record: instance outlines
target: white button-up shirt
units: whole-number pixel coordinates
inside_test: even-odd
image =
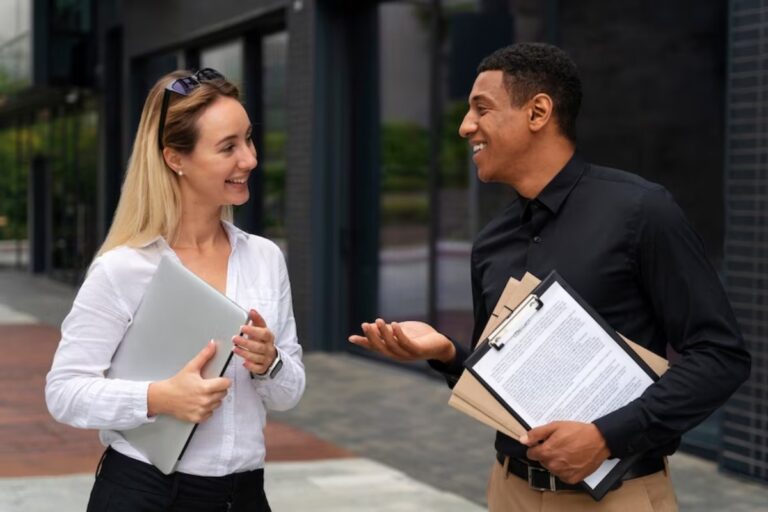
[[[46,401],[50,412],[59,421],[80,428],[100,429],[101,442],[126,455],[145,462],[149,461],[115,431],[133,428],[154,420],[147,417],[147,394],[149,383],[104,378],[113,356],[125,334],[162,256],[178,258],[162,237],[140,248],[122,246],[109,251],[96,259],[76,297],[72,309],[62,324],[62,337],[46,385]],[[296,332],[289,281],[283,255],[275,244],[263,238],[248,234],[225,221],[224,225],[231,244],[226,287],[226,295],[245,309],[254,308],[260,313],[275,336],[275,345],[283,361],[283,367],[274,379],[252,379],[239,357],[235,355],[223,374],[233,382],[222,404],[209,419],[199,425],[177,467],[177,471],[204,476],[219,476],[263,467],[265,457],[264,428],[268,409],[285,410],[297,405],[305,387],[305,374]]]

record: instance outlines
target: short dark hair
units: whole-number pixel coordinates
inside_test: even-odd
[[[581,102],[582,92],[581,83],[576,65],[564,51],[549,43],[518,43],[499,49],[483,59],[478,68],[478,72],[501,70],[504,74],[505,83],[513,105],[520,106],[537,94],[546,93],[552,98],[554,105],[554,115],[563,134],[575,144],[576,138],[576,122]]]

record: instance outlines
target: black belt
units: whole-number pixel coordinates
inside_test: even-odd
[[[529,461],[508,456],[497,451],[497,461],[503,466],[506,458],[510,459],[506,471],[527,481],[531,489],[542,491],[555,491],[572,490],[585,491],[580,484],[569,484],[564,482],[534,461]],[[624,481],[649,475],[665,469],[664,458],[648,458],[640,460],[631,466],[627,472],[622,476],[621,481]],[[620,486],[621,482],[616,486]]]

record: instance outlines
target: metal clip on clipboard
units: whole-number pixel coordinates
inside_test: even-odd
[[[499,325],[488,337],[490,345],[499,350],[504,346],[505,340],[513,337],[526,326],[532,317],[543,305],[543,303],[536,294],[531,294],[521,303],[519,307],[504,320]],[[511,334],[507,336],[504,335],[511,330]]]

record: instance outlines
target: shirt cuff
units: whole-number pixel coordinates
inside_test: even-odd
[[[432,359],[428,360],[428,363],[431,368],[442,374],[447,378],[460,376],[464,369],[464,363],[469,354],[466,348],[461,344],[450,338],[448,338],[455,347],[455,358],[449,363],[444,363],[438,360]]]
[[[593,422],[603,436],[611,454],[609,458],[622,458],[639,452],[646,451],[644,447],[637,446],[639,443],[632,441],[637,441],[637,429],[640,424],[629,409],[625,407],[617,410],[595,420]]]
[[[137,381],[131,383],[133,399],[132,409],[135,414],[135,419],[141,423],[153,423],[156,419],[157,416],[148,416],[148,388],[152,381]]]

